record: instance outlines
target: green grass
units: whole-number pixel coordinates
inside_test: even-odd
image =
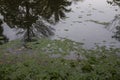
[[[29,48],[30,49],[25,49],[20,46],[21,45],[20,41],[13,41],[6,44],[0,46],[0,80],[120,80],[120,56],[116,55],[116,54],[120,53],[120,49],[114,49],[112,48],[108,49],[105,47],[98,47],[95,49],[91,50],[87,50],[83,48],[82,47],[82,43],[77,43],[67,39],[61,40],[54,40],[42,39],[40,40],[35,42],[31,42],[26,44]],[[69,60],[64,58],[65,56],[70,54],[71,51],[74,51],[74,54],[78,54],[76,55],[81,56],[80,58],[75,60],[69,59]],[[48,55],[52,55],[50,54],[61,54],[61,56],[57,58],[52,58]],[[15,51],[17,51],[17,50],[22,52],[19,54],[15,54],[14,50]],[[9,49],[13,49],[13,52],[10,52]],[[26,52],[30,50],[30,52],[28,53]]]

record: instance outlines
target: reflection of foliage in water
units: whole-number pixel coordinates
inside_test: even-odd
[[[36,24],[35,22],[30,28],[30,33],[29,34],[31,37],[35,37],[34,36],[39,38],[45,36],[45,37],[49,37],[49,36],[54,34],[52,30],[55,30],[50,26],[49,26],[44,23],[42,22],[44,21],[39,21],[41,20],[37,21],[36,20]],[[25,33],[23,37],[24,37],[25,41],[27,38],[26,36],[28,35],[27,33],[27,29],[25,29],[24,32]]]
[[[112,37],[115,38],[119,41],[120,41],[120,26],[118,26],[116,27],[117,31],[116,30],[115,35]]]
[[[45,5],[47,6],[42,5],[44,6],[44,8],[42,12],[42,17],[43,15],[46,19],[50,19],[50,21],[55,23],[56,21],[57,23],[60,19],[64,19],[66,17],[65,12],[70,12],[70,9],[67,9],[66,7],[71,5],[71,2],[69,2],[66,0],[43,0],[45,1]],[[52,18],[53,19],[50,18],[51,16]],[[53,21],[51,21],[51,20],[52,20]]]
[[[75,3],[76,3],[80,1],[81,2],[86,1],[84,0],[71,0]]]
[[[112,5],[116,5],[120,6],[120,0],[107,0],[107,3]]]
[[[36,31],[41,31],[41,34],[45,35],[46,36],[47,35],[48,36],[48,32],[50,36],[52,33],[51,33],[52,31],[51,31],[51,28],[45,25],[44,25],[45,23],[44,24],[43,23],[36,27],[33,27],[34,26],[33,24],[35,24],[37,20],[39,19],[39,17],[42,17],[42,19],[46,20],[46,21],[49,21],[50,20],[51,21],[51,20],[54,20],[54,23],[59,21],[61,17],[62,19],[65,18],[65,12],[69,12],[70,10],[67,9],[67,8],[64,8],[70,5],[70,2],[66,0],[13,0],[11,1],[11,0],[0,0],[0,11],[1,13],[4,17],[5,22],[7,22],[7,23],[10,27],[16,27],[16,26],[20,28],[23,28],[25,30],[26,33],[25,34],[27,37],[28,40],[30,40],[30,37],[33,36],[35,34],[33,33],[34,31],[31,30],[36,30],[32,28],[36,28],[36,29],[39,29],[39,30]],[[45,28],[42,28],[43,26],[44,25]],[[42,28],[42,29],[39,29],[39,28]],[[42,29],[45,29],[45,30],[42,30]],[[42,27],[41,26],[42,25]],[[47,31],[47,32],[46,32]],[[37,32],[38,33],[38,32]],[[32,33],[32,34],[31,33]],[[27,35],[26,35],[27,34]]]
[[[115,34],[111,37],[114,38],[119,41],[120,41],[120,15],[116,15],[114,19],[109,23],[110,24],[106,26],[106,28],[114,33]]]
[[[107,28],[113,32],[114,34],[115,35],[111,37],[114,38],[119,41],[120,41],[120,14],[118,15],[115,16],[115,17],[107,27]],[[113,0],[111,1],[107,0],[108,3],[112,5],[116,5],[120,7],[120,0]]]

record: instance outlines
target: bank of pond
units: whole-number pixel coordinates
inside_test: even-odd
[[[85,49],[82,47],[83,43],[79,43],[66,39],[58,40],[40,39],[40,40],[33,42],[27,42],[24,47],[21,41],[17,40],[9,42],[0,46],[0,79],[3,80],[120,80],[120,49],[118,48],[107,48],[103,46],[102,47],[96,46],[96,48],[92,49]]]

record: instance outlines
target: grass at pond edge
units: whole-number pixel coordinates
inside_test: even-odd
[[[61,40],[57,40],[41,39],[41,40],[34,42],[27,43],[28,49],[23,48],[19,40],[17,41],[13,41],[6,44],[0,46],[0,79],[3,80],[120,80],[120,56],[116,55],[119,54],[120,54],[120,49],[114,49],[112,48],[108,49],[105,47],[97,47],[96,49],[92,50],[87,50],[83,48],[82,47],[82,43],[77,43],[73,41],[66,39]],[[77,59],[67,58],[65,57],[70,54],[75,54],[77,55]],[[56,55],[59,54],[62,56],[52,58],[48,55]]]

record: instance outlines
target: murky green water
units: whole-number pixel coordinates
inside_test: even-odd
[[[77,42],[81,42],[85,44],[84,46],[88,48],[95,46],[95,44],[102,45],[104,45],[108,47],[112,46],[116,47],[120,47],[120,9],[120,1],[118,0],[118,4],[110,2],[110,0],[107,3],[107,0],[74,0],[76,1],[71,0],[72,2],[72,4],[68,6],[65,6],[62,1],[62,3],[58,4],[58,2],[55,3],[55,0],[52,2],[57,5],[55,5],[55,6],[46,10],[44,14],[49,14],[50,11],[49,10],[53,11],[53,12],[53,15],[50,14],[49,21],[54,17],[58,17],[59,18],[55,18],[55,20],[57,23],[55,25],[51,24],[48,22],[46,22],[46,19],[43,18],[40,18],[40,20],[55,29],[54,33],[56,34],[53,37],[52,35],[52,39],[56,39],[67,38]],[[5,36],[10,40],[13,40],[19,38],[21,39],[24,36],[26,29],[21,27],[9,27],[5,22],[2,24],[2,28],[5,30],[1,33]],[[71,9],[71,11],[67,12],[63,12],[66,14],[66,18],[59,17],[56,14],[59,12],[61,12],[58,14],[64,17],[64,15],[61,11],[63,4],[66,9]],[[32,26],[33,32],[37,31],[37,28]],[[41,32],[36,32],[36,34],[41,34]],[[47,17],[46,16],[41,13],[43,17],[45,16],[45,18]],[[0,18],[3,19],[4,19],[1,14]],[[48,33],[46,30],[42,33]],[[44,26],[40,24],[41,25],[36,25],[39,26]],[[38,31],[42,31],[42,27],[41,29]],[[31,7],[31,12],[33,11]],[[23,34],[18,34],[20,32]],[[43,8],[47,9],[44,7],[43,7]],[[48,1],[50,0],[45,0]],[[54,12],[55,11],[56,9],[56,12]],[[61,18],[63,19],[58,19]],[[33,15],[35,15],[34,13]],[[17,25],[16,23],[15,25]],[[44,13],[44,10],[43,11]],[[48,18],[48,15],[47,16]],[[56,16],[53,16],[54,15]],[[13,22],[14,24],[14,21]]]

